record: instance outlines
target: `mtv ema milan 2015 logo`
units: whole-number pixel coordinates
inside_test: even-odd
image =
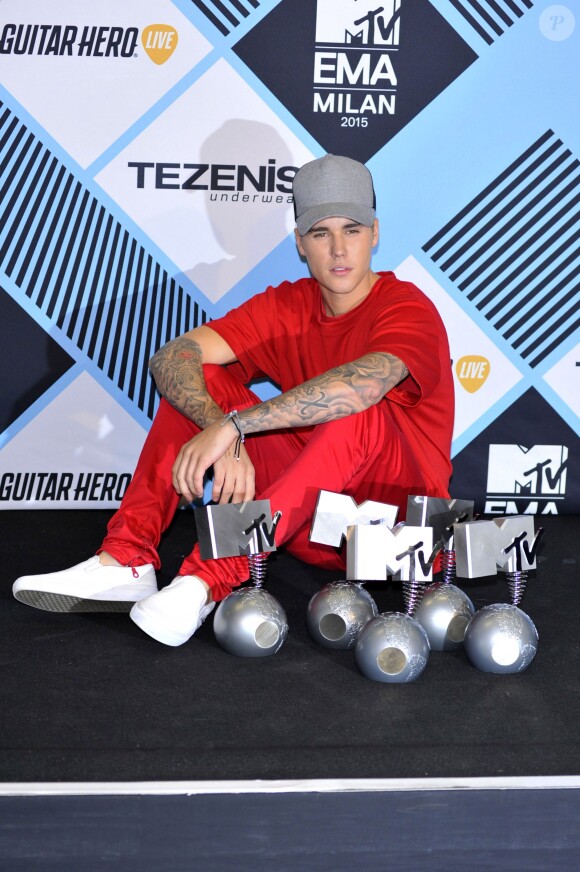
[[[372,156],[469,66],[478,57],[428,0],[303,0],[284,0],[235,46],[235,51],[326,150],[367,161]]]

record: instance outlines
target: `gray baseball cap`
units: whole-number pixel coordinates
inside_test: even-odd
[[[376,216],[375,209],[375,196],[371,174],[364,164],[347,157],[327,154],[323,157],[307,163],[300,168],[294,177],[293,186],[294,209],[298,232],[302,237],[318,222],[325,218],[336,216],[349,218],[363,225],[372,226]]]

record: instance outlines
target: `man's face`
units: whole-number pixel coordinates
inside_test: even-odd
[[[302,238],[296,230],[296,240],[299,252],[306,258],[312,275],[318,282],[329,314],[342,314],[355,306],[367,296],[376,276],[370,269],[372,249],[378,243],[378,223],[376,219],[372,227],[358,224],[351,219],[340,217],[332,217],[321,220]]]

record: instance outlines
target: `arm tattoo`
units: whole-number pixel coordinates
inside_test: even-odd
[[[244,433],[258,432],[262,430],[306,426],[328,422],[364,410],[377,403],[393,388],[409,375],[408,369],[400,359],[388,353],[370,353],[354,361],[334,368],[290,390],[283,394],[240,413]]]
[[[208,393],[203,375],[201,346],[190,338],[180,337],[168,343],[157,352],[148,364],[161,394],[169,403],[198,425],[203,428],[214,422],[223,418],[223,412]]]

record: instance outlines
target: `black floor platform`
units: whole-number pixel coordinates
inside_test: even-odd
[[[214,639],[211,617],[188,644],[174,650],[147,638],[125,615],[71,615],[42,612],[14,601],[10,587],[17,575],[52,571],[85,559],[98,547],[109,511],[0,512],[3,549],[0,622],[3,673],[0,745],[0,780],[4,782],[112,782],[280,779],[389,778],[572,775],[580,774],[579,726],[580,700],[578,622],[580,602],[578,517],[549,517],[536,519],[546,529],[536,573],[531,573],[522,606],[536,624],[540,638],[539,652],[528,670],[518,675],[490,675],[473,669],[462,650],[450,653],[433,652],[424,674],[413,684],[387,685],[367,680],[357,669],[352,651],[338,652],[319,647],[309,638],[304,620],[308,600],[321,585],[335,577],[280,553],[271,561],[268,588],[286,608],[290,627],[289,637],[278,655],[260,659],[235,658],[222,650]],[[163,544],[160,584],[168,583],[193,541],[193,516],[181,511]],[[508,599],[505,575],[464,583],[476,607]],[[403,608],[400,584],[369,585],[381,611]]]
[[[97,872],[104,869],[119,872],[357,872],[574,872],[578,869],[580,790],[450,791],[257,795],[185,796],[87,796],[0,798],[0,868],[9,872]]]

